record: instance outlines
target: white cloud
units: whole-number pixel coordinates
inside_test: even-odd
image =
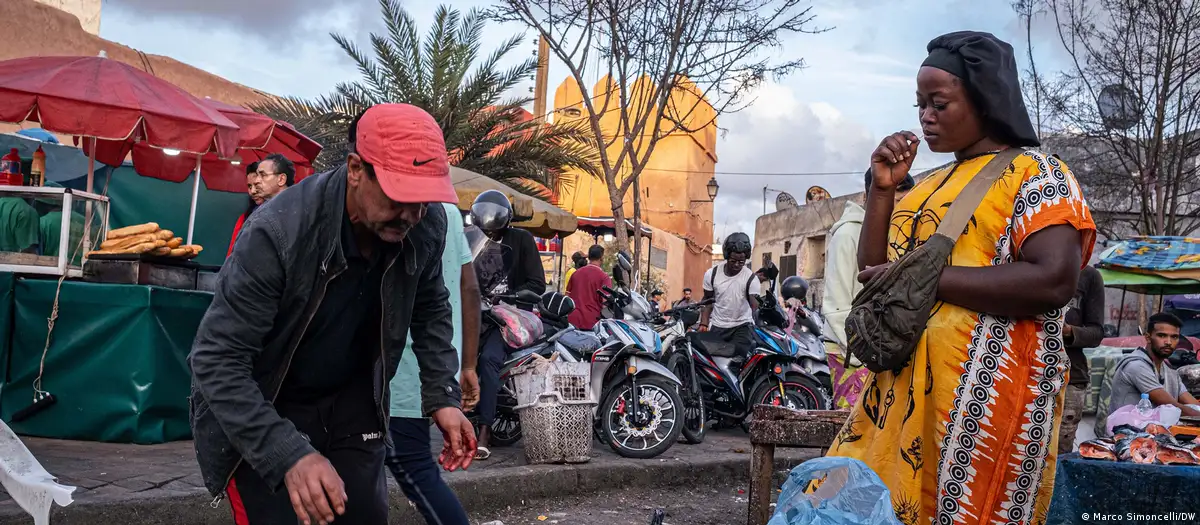
[[[846,117],[833,103],[802,101],[790,87],[768,82],[759,89],[757,103],[746,111],[724,116],[720,124],[728,130],[718,142],[719,161],[717,178],[721,185],[715,221],[718,237],[733,231],[744,231],[753,235],[754,222],[762,208],[764,186],[772,190],[786,191],[801,199],[810,186],[821,185],[835,195],[859,192],[870,153],[876,141],[865,125]],[[809,174],[780,176],[720,174],[721,172],[754,173],[805,173]],[[767,200],[768,211],[772,211],[776,191],[770,191]],[[846,172],[834,175],[812,175],[812,173]]]

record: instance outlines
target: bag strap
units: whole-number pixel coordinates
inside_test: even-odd
[[[943,218],[936,232],[953,240],[957,240],[967,226],[976,209],[980,206],[992,183],[1001,177],[1009,165],[1019,156],[1025,152],[1022,148],[1009,148],[998,153],[968,182],[964,188],[955,198],[946,214]]]

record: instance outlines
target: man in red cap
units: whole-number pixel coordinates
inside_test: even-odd
[[[197,459],[208,490],[219,499],[227,493],[237,524],[325,524],[386,525],[388,504],[384,460],[389,440],[387,428],[388,389],[410,332],[420,372],[423,412],[439,426],[446,441],[439,460],[448,471],[469,466],[477,444],[472,428],[460,409],[461,393],[455,375],[459,366],[441,260],[447,225],[444,207],[432,203],[458,202],[451,181],[442,131],[432,117],[421,109],[406,104],[383,104],[370,107],[351,124],[346,165],[307,179],[269,201],[248,218],[221,273],[213,300],[200,326],[189,359],[192,372],[191,414]]]

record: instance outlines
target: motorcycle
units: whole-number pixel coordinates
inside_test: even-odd
[[[514,371],[531,362],[538,356],[549,359],[556,354],[564,361],[579,362],[578,355],[585,355],[596,350],[600,346],[599,339],[587,332],[576,330],[564,321],[560,323],[541,311],[542,298],[533,292],[523,291],[513,295],[500,295],[484,301],[482,314],[484,322],[500,328],[505,322],[494,313],[489,303],[508,304],[531,309],[537,307],[541,316],[543,334],[528,345],[510,352],[501,367],[497,407],[491,430],[493,443],[498,446],[511,446],[522,438],[519,414],[515,408],[517,404],[515,384],[513,380]]]
[[[802,347],[799,341],[785,332],[786,315],[774,299],[774,284],[760,299],[752,334],[753,349],[748,356],[740,357],[736,346],[709,332],[688,332],[685,337],[678,338],[666,350],[664,358],[667,367],[679,376],[691,379],[695,383],[683,386],[685,393],[690,392],[689,397],[703,399],[704,411],[691,410],[691,417],[685,417],[682,433],[686,442],[693,443],[703,441],[705,423],[713,414],[722,426],[741,426],[746,430],[753,406],[760,404],[783,406],[790,408],[828,410],[832,405],[832,389],[830,385],[828,363],[824,361],[824,348]]]
[[[684,355],[680,355],[676,352],[669,351],[662,354],[663,362],[681,381],[680,391],[684,415],[681,436],[687,444],[699,444],[704,441],[707,418],[705,398],[696,373],[696,368]],[[697,303],[673,308],[664,312],[655,326],[665,349],[674,349],[678,345],[686,345],[689,328],[698,324],[701,309],[713,303],[712,299]]]
[[[602,318],[593,330],[605,345],[591,357],[593,391],[600,385],[598,413],[603,416],[597,429],[600,439],[622,456],[645,459],[658,456],[673,446],[682,431],[679,413],[683,404],[679,391],[681,380],[658,361],[663,348],[662,340],[649,324],[653,319],[650,303],[637,292],[621,287],[617,289],[606,287],[599,292],[604,303]]]

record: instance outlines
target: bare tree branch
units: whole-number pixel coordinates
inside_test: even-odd
[[[547,40],[552,53],[563,63],[582,94],[580,121],[586,121],[595,139],[616,225],[625,223],[624,197],[636,184],[661,139],[676,133],[693,133],[716,126],[716,117],[745,108],[755,89],[766,79],[783,77],[804,66],[802,58],[775,59],[770,51],[780,49],[785,38],[800,33],[817,33],[827,29],[815,27],[809,0],[503,0],[490,12],[493,20],[523,23]],[[585,73],[595,68],[606,75],[596,89],[584,83]],[[629,250],[628,231],[617,227],[617,247]],[[634,213],[635,232],[640,228],[640,213]],[[641,209],[635,189],[634,208]]]

